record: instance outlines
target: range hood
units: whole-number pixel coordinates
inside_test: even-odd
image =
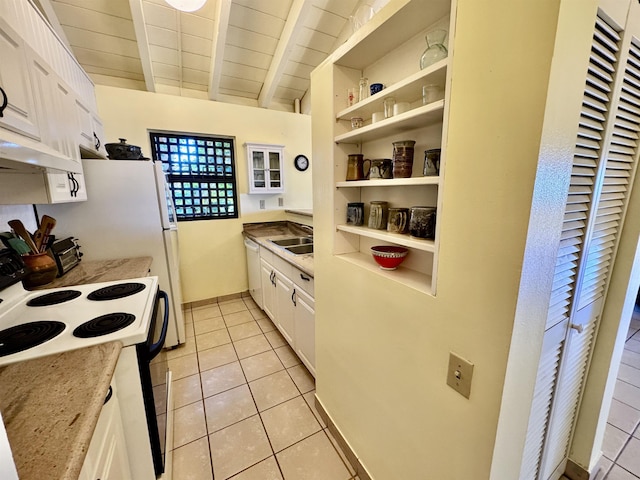
[[[44,170],[61,171],[77,173],[82,173],[82,166],[80,160],[77,161],[65,155],[42,143],[14,133],[8,130],[0,129],[0,172],[13,171],[25,171]]]

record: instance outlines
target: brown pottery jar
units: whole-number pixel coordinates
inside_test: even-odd
[[[38,286],[45,285],[53,281],[56,277],[58,272],[56,262],[46,253],[39,253],[37,254],[32,254],[22,255],[21,257],[29,273],[23,280],[23,286],[28,289]]]

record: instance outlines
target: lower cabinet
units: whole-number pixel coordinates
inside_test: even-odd
[[[313,296],[313,279],[279,257],[272,252],[260,247],[261,276],[263,296],[263,309],[295,352],[311,373],[315,376],[315,304]]]
[[[274,322],[288,343],[293,347],[294,345],[294,317],[295,313],[294,294],[294,287],[292,281],[282,273],[274,269],[276,285],[276,317]]]
[[[295,352],[307,367],[311,374],[315,377],[315,303],[314,298],[307,294],[299,287],[294,284],[295,301],[294,320],[295,342]]]
[[[124,434],[119,403],[114,383],[110,396],[103,407],[90,444],[80,475],[78,480],[131,480],[132,478],[129,466],[129,461]]]

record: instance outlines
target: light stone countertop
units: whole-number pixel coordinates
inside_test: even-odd
[[[247,237],[253,240],[261,246],[271,251],[286,261],[310,276],[314,278],[314,261],[313,254],[300,255],[296,255],[270,242],[270,240],[276,240],[293,236],[301,236],[312,235],[313,231],[311,227],[306,226],[287,221],[278,221],[276,222],[271,222],[243,224],[243,234]]]
[[[122,280],[147,276],[153,259],[148,256],[143,257],[127,258],[108,260],[82,261],[75,267],[61,277],[57,278],[51,283],[34,288],[37,289],[46,289],[93,283]]]
[[[76,480],[79,475],[123,345],[119,342],[110,342],[94,346],[8,365],[0,368],[0,408],[20,480],[41,480],[45,479]]]

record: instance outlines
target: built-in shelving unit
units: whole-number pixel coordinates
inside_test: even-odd
[[[333,254],[338,258],[400,284],[427,294],[435,295],[436,289],[439,230],[437,220],[435,239],[419,239],[412,236],[346,224],[347,203],[364,202],[366,226],[371,201],[387,201],[390,207],[435,206],[441,212],[446,153],[444,148],[447,124],[451,55],[423,69],[419,65],[420,56],[426,47],[425,33],[434,28],[446,28],[452,36],[451,0],[390,0],[388,4],[334,53],[331,63],[326,66],[327,76],[317,75],[324,80],[313,85],[314,91],[327,92],[327,102],[333,102],[333,123],[327,126],[333,144],[334,228]],[[412,177],[404,178],[345,181],[348,155],[358,153],[369,159],[393,157],[393,142],[415,140]],[[380,269],[370,254],[371,246],[379,244],[401,245],[410,249],[407,259],[397,270],[389,271]],[[346,89],[356,87],[361,77],[386,85],[383,90],[350,106],[346,102]],[[440,176],[422,176],[423,151],[441,147]],[[409,110],[375,122],[371,121],[373,114],[384,110],[383,101],[392,96],[396,103],[409,103]],[[442,89],[444,98],[423,103],[422,87],[426,85],[436,85]],[[362,117],[364,126],[351,129],[352,117]],[[325,88],[328,77],[329,81],[330,88]]]

